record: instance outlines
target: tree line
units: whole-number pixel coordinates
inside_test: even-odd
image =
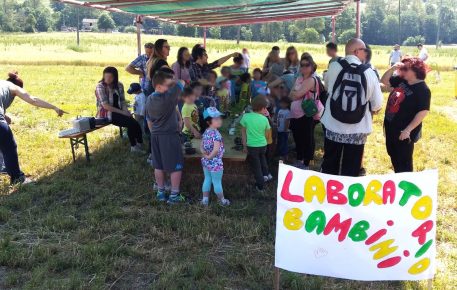
[[[361,31],[362,37],[367,43],[389,45],[396,43],[407,45],[413,45],[419,42],[434,44],[438,39],[440,43],[457,43],[457,6],[453,0],[362,0]],[[63,27],[78,27],[78,15],[81,23],[83,18],[98,19],[98,28],[101,32],[116,29],[122,32],[136,32],[132,15],[120,13],[109,13],[84,7],[80,7],[54,2],[49,3],[43,0],[3,0],[3,6],[0,12],[0,30],[4,32],[35,32],[58,31]],[[250,25],[221,27],[210,27],[207,32],[208,37],[220,39],[239,39],[248,41],[321,43],[331,40],[332,29],[330,16],[311,19]],[[165,34],[194,37],[201,37],[203,33],[202,28],[183,26],[146,19],[143,25],[145,33],[160,30]],[[355,36],[355,7],[352,5],[336,18],[336,41],[342,43]]]

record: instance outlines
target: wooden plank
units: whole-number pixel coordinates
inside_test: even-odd
[[[105,124],[103,125],[99,125],[92,129],[86,131],[80,132],[73,134],[61,136],[58,137],[60,138],[79,138],[85,135],[86,134],[90,133],[94,131],[107,126],[111,124]]]
[[[223,158],[223,160],[230,161],[238,162],[242,162],[246,161],[247,154],[242,151],[238,151],[233,149],[235,145],[234,140],[236,136],[232,136],[223,134],[225,151]],[[196,154],[192,154],[192,155],[185,154],[184,147],[183,145],[184,158],[187,159],[201,159],[200,149],[201,139],[194,139],[191,141],[193,146],[196,150]]]

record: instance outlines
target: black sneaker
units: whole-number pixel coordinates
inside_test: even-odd
[[[366,176],[366,170],[363,166],[361,169],[360,167],[359,176]]]

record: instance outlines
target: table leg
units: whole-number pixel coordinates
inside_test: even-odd
[[[82,141],[84,145],[85,149],[86,161],[89,162],[90,162],[90,157],[88,145],[87,139],[87,135],[85,133],[82,139]]]
[[[72,153],[73,161],[76,162],[75,149],[74,147],[76,143],[76,140],[72,138],[69,139],[70,141]]]

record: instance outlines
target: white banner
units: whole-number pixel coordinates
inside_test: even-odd
[[[280,164],[278,179],[275,260],[276,267],[295,272],[365,281],[384,280],[417,280],[433,278],[435,272],[436,238],[436,217],[438,174],[436,170],[420,172],[358,177],[333,176]]]

